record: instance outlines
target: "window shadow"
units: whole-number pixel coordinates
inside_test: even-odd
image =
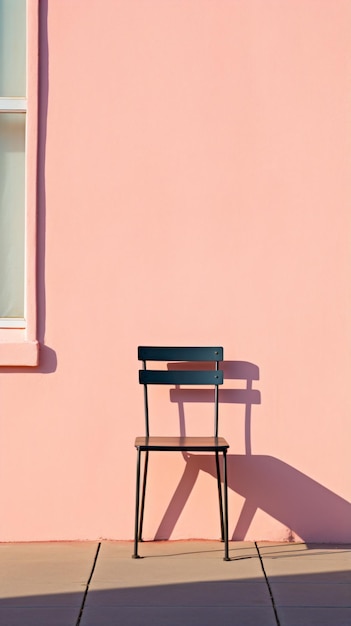
[[[37,227],[37,285],[38,337],[40,344],[44,344],[45,335],[46,313],[45,268],[46,234],[46,192],[45,173],[47,130],[48,103],[49,85],[49,57],[48,34],[48,0],[42,0],[39,4],[39,65],[38,69],[39,79],[38,106],[38,148],[37,171],[37,200],[38,204]]]
[[[46,190],[45,175],[46,153],[49,80],[49,55],[48,32],[48,0],[42,0],[39,4],[39,83],[38,106],[38,150],[37,173],[37,199],[38,205],[37,238],[37,307],[38,339],[40,344],[39,365],[33,371],[44,373],[50,373],[55,371],[57,367],[57,356],[53,349],[45,345],[46,315],[45,263],[46,243]]]

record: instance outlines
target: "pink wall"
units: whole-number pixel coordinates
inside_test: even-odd
[[[142,433],[142,390],[137,383],[137,344],[224,345],[227,377],[221,398],[222,432],[229,439],[230,535],[238,539],[351,541],[350,433],[351,318],[350,109],[350,0],[177,0],[169,3],[162,0],[43,0],[40,4],[41,88],[40,94],[38,262],[40,366],[0,369],[0,541],[113,538],[130,539],[133,533],[135,466],[134,436]],[[152,458],[145,524],[145,537],[219,537],[216,488],[210,461],[171,455]],[[179,420],[179,403],[170,405],[175,426]],[[235,393],[229,390],[251,384],[253,391]],[[191,428],[202,427],[196,410]],[[184,404],[186,420],[194,407]]]

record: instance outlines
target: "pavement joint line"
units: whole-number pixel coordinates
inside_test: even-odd
[[[280,621],[278,615],[277,609],[275,603],[273,593],[266,573],[262,557],[260,553],[259,548],[256,541],[254,544],[259,558],[262,570],[268,589],[270,596],[271,602],[275,617],[277,626],[280,626]]]
[[[76,626],[79,626],[81,622],[82,617],[88,593],[90,584],[93,576],[97,561],[99,553],[101,546],[101,542],[99,542],[94,559],[91,571],[87,582],[86,587],[83,598],[78,617],[76,624]]]

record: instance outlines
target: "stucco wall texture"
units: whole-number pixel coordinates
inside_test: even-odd
[[[345,0],[46,0],[39,3],[40,53],[38,231],[38,329],[41,346],[39,367],[0,370],[0,541],[83,539],[132,539],[134,527],[135,436],[143,433],[143,395],[138,380],[137,345],[224,345],[226,377],[220,404],[221,432],[229,441],[229,537],[254,540],[351,541],[350,424],[351,334],[351,223],[350,200],[351,138],[351,1]],[[214,464],[206,457],[155,454],[151,458],[144,538],[215,538],[220,536]],[[175,433],[184,414],[188,434],[212,430],[211,405],[182,403],[165,390],[154,399],[155,408],[169,409]],[[154,426],[162,431],[163,416]]]

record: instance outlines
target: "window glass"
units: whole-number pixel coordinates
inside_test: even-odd
[[[0,0],[0,97],[25,97],[26,93],[26,0]]]
[[[25,196],[24,189],[25,167],[25,114],[13,113],[1,113],[0,118],[0,317],[17,317],[22,318],[24,314],[24,218]]]

